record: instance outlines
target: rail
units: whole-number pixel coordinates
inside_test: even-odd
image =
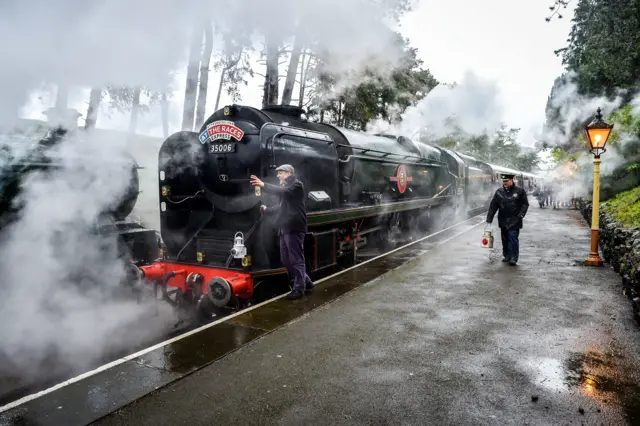
[[[445,163],[431,160],[424,160],[424,158],[422,162],[405,162],[398,160],[389,159],[385,159],[386,162],[394,164],[400,164],[420,166],[434,166],[441,167],[445,165]],[[357,159],[369,161],[374,161],[382,159],[378,157],[370,157],[358,155],[348,155],[344,158],[338,159],[339,163],[347,163],[351,161],[351,159]]]
[[[420,160],[425,160],[425,158],[420,156],[412,155],[399,154],[382,151],[368,148],[364,148],[343,144],[337,144],[336,147],[342,147],[349,148],[362,151],[362,153],[373,152],[383,154],[382,157],[386,157],[390,155],[395,156],[399,156],[403,158],[416,158]]]

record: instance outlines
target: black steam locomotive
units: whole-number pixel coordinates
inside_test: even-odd
[[[53,177],[63,167],[61,159],[55,149],[61,144],[68,135],[68,130],[59,127],[51,129],[42,139],[36,141],[31,139],[14,135],[5,136],[0,143],[0,236],[9,227],[18,220],[26,202],[21,196],[26,179],[37,172],[45,177]],[[131,156],[103,160],[121,162],[129,173],[129,186],[97,215],[88,233],[108,238],[116,237],[120,255],[129,263],[138,266],[150,263],[158,257],[158,250],[161,240],[155,230],[149,230],[139,223],[127,219],[136,204],[139,192],[138,165]]]
[[[371,135],[306,120],[301,107],[273,106],[261,110],[247,106],[231,105],[217,111],[206,120],[199,132],[177,132],[163,143],[159,153],[159,192],[161,232],[166,248],[163,258],[141,269],[143,278],[159,285],[166,300],[176,306],[192,306],[202,318],[223,314],[225,309],[240,309],[259,299],[259,288],[270,287],[275,275],[281,283],[287,271],[280,266],[277,234],[269,218],[261,216],[260,205],[273,205],[274,200],[249,184],[250,175],[254,174],[267,182],[276,182],[275,169],[279,164],[292,164],[305,187],[309,229],[305,242],[307,270],[312,274],[355,263],[357,251],[364,247],[384,247],[402,238],[411,238],[412,232],[435,224],[442,225],[475,209],[486,207],[502,173],[511,171],[523,182],[525,175],[516,171],[484,163],[463,154],[392,135]]]

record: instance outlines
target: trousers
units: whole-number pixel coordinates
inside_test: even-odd
[[[306,266],[304,256],[304,233],[290,232],[292,233],[280,232],[280,254],[282,263],[286,267],[290,277],[294,279],[293,291],[304,291],[306,286],[312,282],[306,271]]]
[[[519,256],[519,229],[513,230],[508,230],[504,228],[501,228],[501,236],[503,251],[503,257],[508,259],[517,261]]]

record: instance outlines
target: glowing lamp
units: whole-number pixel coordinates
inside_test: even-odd
[[[485,245],[489,244],[488,243],[488,241],[486,238],[482,240],[482,244]]]
[[[610,135],[613,125],[605,122],[602,119],[601,109],[599,107],[595,116],[592,122],[585,127],[585,132],[590,145],[590,151],[594,156],[593,165],[594,163],[594,171],[592,201],[592,217],[591,244],[589,256],[585,262],[586,266],[602,266],[603,262],[599,255],[599,208],[600,186],[600,162],[601,164],[600,154],[606,151],[605,146]]]
[[[609,124],[603,121],[601,111],[599,107],[595,116],[592,122],[585,127],[586,136],[590,146],[590,151],[597,157],[599,157],[601,153],[606,152],[605,146],[607,142],[614,124]]]

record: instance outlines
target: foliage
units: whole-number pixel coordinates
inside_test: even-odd
[[[563,147],[571,153],[584,151],[584,145],[577,143],[576,137],[582,134],[584,127],[591,118],[587,117],[570,122],[560,113],[563,109],[567,111],[575,107],[570,103],[574,100],[568,98],[563,92],[566,91],[566,85],[572,83],[573,74],[566,73],[555,79],[545,109],[545,116],[544,133],[547,138],[555,138],[552,140],[547,139],[543,141],[543,148]],[[564,139],[558,139],[564,137]]]
[[[554,0],[554,4],[553,5],[549,7],[551,14],[547,17],[544,19],[548,22],[549,22],[555,17],[557,17],[557,19],[561,19],[564,17],[561,13],[561,9],[566,9],[568,5],[571,0]]]
[[[576,71],[576,81],[580,94],[591,95],[614,95],[618,89],[630,89],[630,93],[637,91],[640,77],[637,71],[640,61],[640,0],[579,0],[576,7],[568,44],[565,48],[557,50],[556,53],[562,55],[563,63],[569,71]]]
[[[108,106],[111,111],[116,110],[120,112],[127,112],[132,110],[135,93],[136,88],[132,87],[112,86],[106,86],[104,92],[108,97]],[[161,101],[162,93],[151,91],[150,89],[142,87],[140,91],[141,97],[143,96],[147,98],[147,103],[140,103],[139,110],[142,114],[147,112]]]
[[[615,146],[619,144],[622,138],[636,138],[640,136],[640,114],[634,116],[632,106],[628,104],[619,109],[604,120],[615,125],[610,135],[608,143]]]
[[[562,100],[559,95],[565,83],[574,83],[577,88],[577,95],[588,97],[604,96],[611,99],[618,95],[622,97],[622,107],[605,120],[616,124],[609,140],[610,146],[616,146],[632,138],[638,139],[640,127],[639,115],[635,117],[629,104],[640,87],[640,75],[637,71],[640,66],[640,0],[577,0],[571,30],[566,47],[556,50],[556,54],[560,56],[567,72],[555,80],[547,103],[545,126],[558,131],[548,133],[567,135],[565,140],[543,141],[547,147],[561,146],[570,153],[583,152],[588,145],[582,130],[591,118],[586,116],[584,121],[567,122],[560,112],[561,107],[568,108],[573,99]],[[567,0],[555,0],[554,5],[550,8],[555,15],[566,6]],[[565,105],[552,105],[563,102]]]
[[[225,38],[225,49],[221,52],[217,52],[214,56],[213,67],[216,72],[222,73],[221,86],[219,89],[225,88],[227,93],[235,103],[241,99],[240,91],[242,86],[248,86],[247,78],[254,78],[254,72],[250,62],[250,56],[253,50],[249,43],[239,40],[227,35]]]
[[[452,133],[435,141],[434,144],[445,148],[449,148],[472,156],[479,160],[524,171],[531,171],[537,168],[540,161],[537,151],[524,151],[517,141],[520,129],[516,128],[509,128],[503,124],[492,137],[486,134],[474,135],[465,135],[457,125],[450,123],[454,129]]]
[[[316,88],[317,100],[318,104],[314,107],[321,111],[316,113],[320,120],[332,123],[355,130],[365,130],[367,123],[375,119],[382,119],[391,123],[399,121],[401,115],[409,106],[414,105],[428,93],[438,83],[429,70],[422,69],[423,61],[417,58],[417,49],[410,46],[408,39],[402,38],[400,34],[396,33],[397,45],[402,52],[403,59],[399,65],[389,73],[382,73],[378,70],[366,69],[358,75],[348,76],[353,80],[359,80],[363,82],[342,92],[339,96],[332,96],[332,92],[344,76],[335,76],[323,71],[320,64],[319,73],[319,83]]]
[[[628,227],[640,227],[640,187],[637,187],[631,190],[619,193],[613,198],[607,201],[603,206],[604,211],[608,214],[612,216],[614,220],[623,226]]]
[[[556,147],[551,150],[551,156],[552,166],[556,167],[569,162],[575,162],[579,155],[571,154],[561,148]]]

